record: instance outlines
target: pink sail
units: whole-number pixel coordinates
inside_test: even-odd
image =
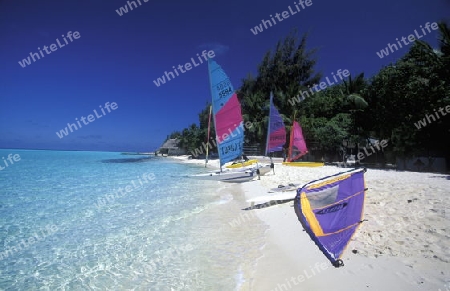
[[[218,111],[215,116],[215,125],[216,129],[217,141],[219,144],[229,139],[229,136],[235,131],[243,133],[243,131],[239,129],[242,127],[243,118],[242,117],[240,104],[237,97],[237,93],[233,93],[233,94],[223,106]]]
[[[290,162],[294,161],[298,159],[302,156],[308,153],[308,152],[304,138],[302,133],[302,129],[298,122],[294,121],[291,131],[290,140],[289,153],[288,158],[288,162]]]

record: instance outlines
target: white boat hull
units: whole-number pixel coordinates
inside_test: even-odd
[[[255,173],[256,175],[256,171],[258,168],[260,172],[260,176],[262,176],[271,171],[270,164],[264,164],[264,165],[257,163],[259,164],[255,164],[239,168],[231,169],[228,170],[237,171],[242,171],[253,170]]]
[[[228,171],[220,172],[220,171],[194,175],[188,176],[191,178],[202,180],[218,181],[234,183],[246,182],[251,180],[256,176],[254,171],[252,170],[246,170],[244,171]]]

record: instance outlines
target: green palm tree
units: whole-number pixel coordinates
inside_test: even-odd
[[[450,59],[450,28],[447,24],[443,22],[439,22],[438,25],[440,34],[439,38],[440,44],[440,49],[443,55],[447,60],[448,63]]]
[[[439,33],[438,40],[439,38],[439,51],[434,50],[429,44],[424,41],[419,40],[415,42],[423,48],[424,48],[424,52],[434,57],[435,61],[443,65],[444,75],[449,76],[450,74],[450,28],[448,24],[442,21],[438,23]]]
[[[341,93],[345,97],[344,99],[347,104],[351,106],[355,109],[362,109],[367,108],[368,104],[365,100],[360,94],[366,88],[367,84],[364,78],[364,73],[360,73],[353,81],[350,75],[348,81],[344,80],[343,82],[344,86],[344,92]]]
[[[364,78],[364,73],[360,73],[354,80],[350,75],[347,82],[345,79],[343,82],[344,88],[343,92],[341,89],[341,97],[343,100],[344,105],[348,108],[348,112],[350,113],[352,122],[351,131],[351,136],[348,138],[350,142],[355,144],[357,146],[362,137],[359,135],[363,133],[359,130],[358,121],[361,120],[359,117],[364,110],[364,109],[368,107],[368,103],[361,95],[365,88],[366,88],[367,84]],[[348,143],[344,146],[348,147]],[[358,149],[355,150],[358,152]]]

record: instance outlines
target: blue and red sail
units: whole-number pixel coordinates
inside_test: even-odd
[[[208,65],[212,98],[212,104],[214,119],[219,158],[220,158],[220,167],[226,163],[242,156],[243,152],[244,135],[243,120],[241,110],[241,106],[234,89],[229,78],[222,68],[213,59],[208,59]]]
[[[352,237],[360,225],[363,219],[363,213],[365,194],[366,191],[364,177],[365,169],[357,169],[327,177],[307,183],[303,187],[298,189],[294,202],[294,208],[299,220],[306,231],[319,248],[335,267],[343,266],[341,258]]]
[[[270,107],[268,129],[268,134],[266,144],[266,151],[265,155],[267,156],[268,153],[270,153],[283,150],[282,148],[286,141],[286,132],[284,123],[282,118],[277,109],[273,103],[273,95],[271,92],[270,97]]]

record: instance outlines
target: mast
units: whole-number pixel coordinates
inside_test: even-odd
[[[207,139],[206,144],[206,153],[205,164],[205,168],[206,168],[208,161],[208,153],[209,147],[210,131],[211,114],[212,112],[212,105],[211,103],[210,109],[208,123]]]
[[[273,99],[273,95],[271,91],[270,95],[269,112],[268,129],[267,134],[266,145],[265,152],[265,156],[269,155],[268,154],[268,148],[270,136],[270,121],[272,105]]]
[[[211,109],[214,104],[214,99],[211,74],[211,62],[209,57],[208,60],[208,71],[210,87],[210,91],[212,100]],[[216,128],[216,136],[215,138],[217,146],[218,146],[217,133],[216,120],[215,115],[213,119],[214,125],[215,130]],[[222,172],[222,166],[220,161],[221,159],[221,154],[219,149],[218,147],[219,162],[220,168],[220,172]]]
[[[289,147],[288,156],[288,162],[291,162],[292,154],[292,150],[294,139],[294,127],[296,112],[296,110],[295,109],[291,128],[290,137]]]

